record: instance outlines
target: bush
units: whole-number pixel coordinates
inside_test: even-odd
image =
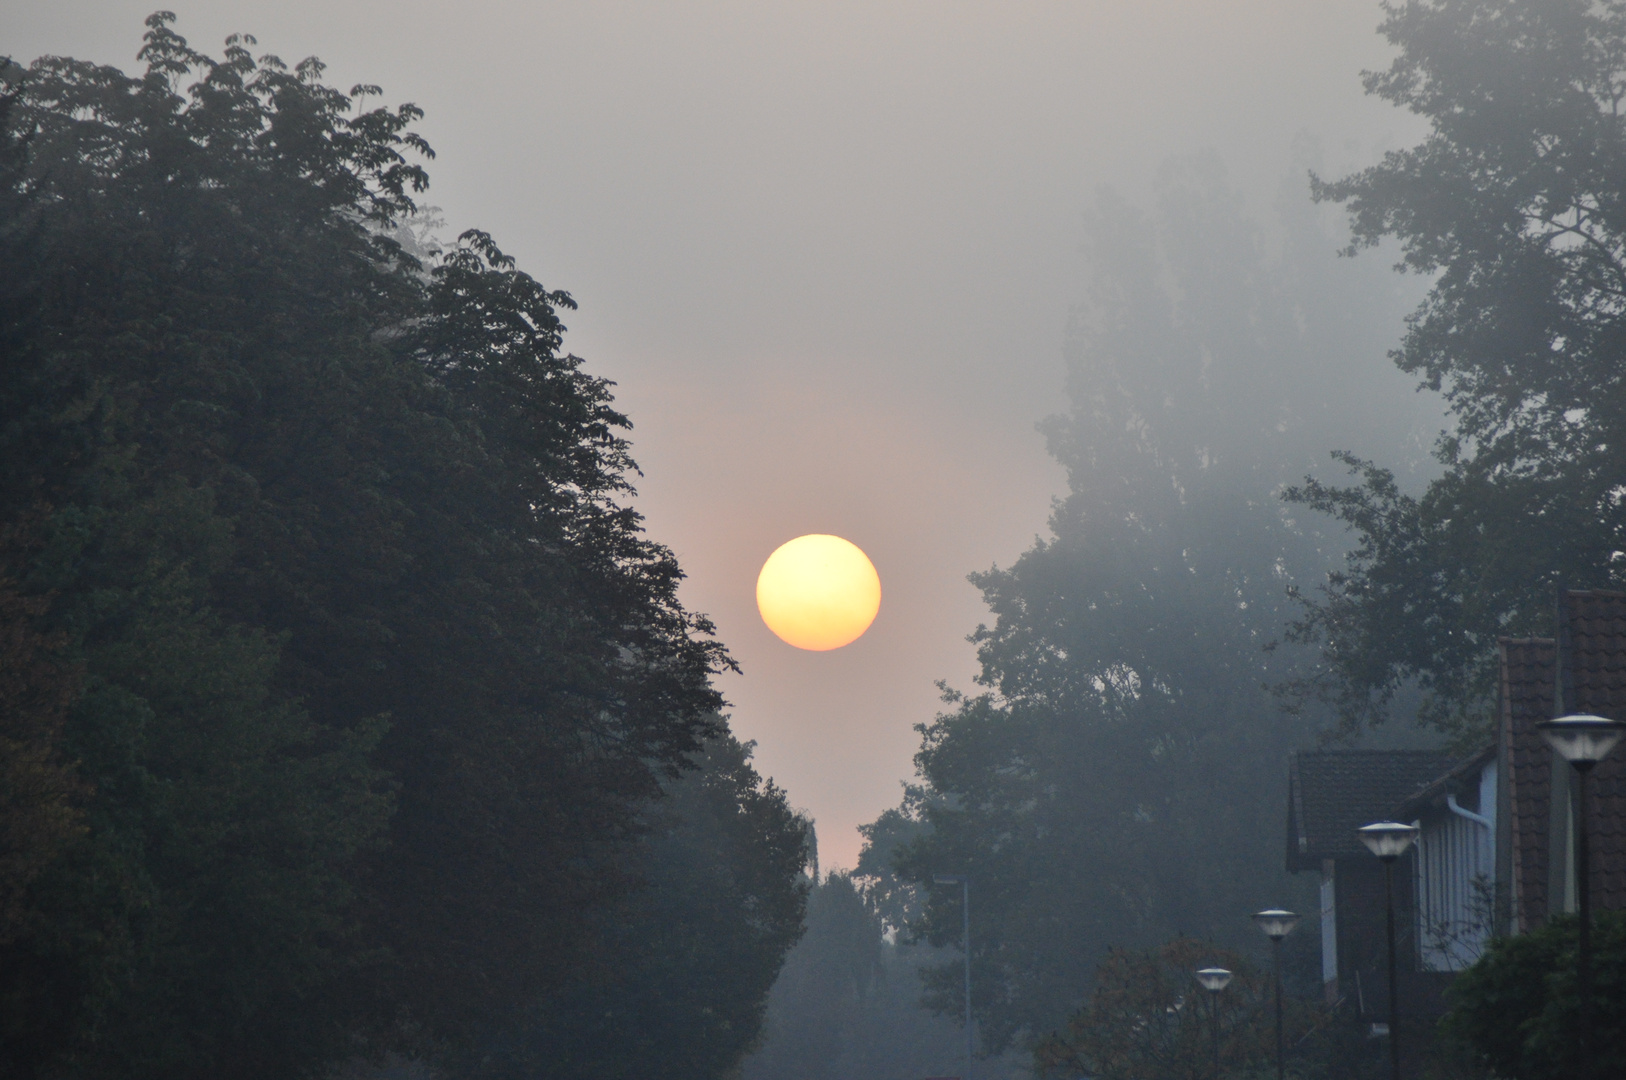
[[[1592,1016],[1589,1061],[1579,1060],[1580,1006],[1575,972],[1578,922],[1574,916],[1560,916],[1538,931],[1495,941],[1475,965],[1461,974],[1447,991],[1449,1010],[1441,1024],[1446,1037],[1474,1062],[1509,1080],[1572,1080],[1626,1076],[1626,912],[1608,912],[1595,918],[1592,939]]]

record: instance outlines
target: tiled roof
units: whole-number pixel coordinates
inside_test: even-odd
[[[1287,866],[1288,870],[1317,869],[1322,859],[1366,855],[1355,830],[1366,824],[1392,817],[1404,800],[1449,771],[1458,759],[1442,752],[1409,750],[1333,750],[1294,752],[1290,757],[1290,785]]]
[[[1507,769],[1510,847],[1514,906],[1520,932],[1539,926],[1547,916],[1550,769],[1552,754],[1534,726],[1552,715],[1556,646],[1552,639],[1505,639],[1500,640],[1500,725]]]
[[[1569,713],[1588,713],[1626,721],[1626,592],[1570,591],[1561,596],[1559,627],[1564,710]],[[1626,751],[1618,750],[1594,769],[1591,782],[1591,813],[1593,900],[1598,907],[1612,909],[1626,908]]]
[[[1395,810],[1396,821],[1414,821],[1424,809],[1435,804],[1443,804],[1447,795],[1460,795],[1470,790],[1477,792],[1481,772],[1497,755],[1497,748],[1493,743],[1461,761],[1447,772],[1430,782],[1402,801]]]

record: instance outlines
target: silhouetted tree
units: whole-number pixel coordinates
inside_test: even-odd
[[[1366,75],[1368,91],[1427,120],[1431,132],[1421,143],[1341,180],[1315,182],[1316,196],[1348,206],[1353,231],[1352,252],[1392,237],[1401,243],[1401,268],[1433,280],[1392,359],[1449,403],[1453,425],[1435,448],[1444,472],[1419,498],[1406,493],[1383,464],[1352,454],[1340,455],[1359,482],[1349,488],[1311,480],[1288,494],[1289,501],[1331,514],[1353,530],[1358,540],[1346,568],[1332,575],[1323,594],[1309,599],[1295,636],[1322,644],[1326,677],[1299,685],[1301,694],[1333,700],[1349,727],[1383,721],[1398,690],[1414,682],[1426,693],[1422,720],[1477,729],[1489,722],[1498,635],[1550,632],[1555,587],[1619,587],[1626,523],[1620,478],[1626,471],[1626,367],[1626,207],[1618,178],[1626,164],[1626,125],[1619,108],[1626,71],[1626,8],[1583,0],[1420,0],[1389,7],[1382,31],[1400,52],[1389,69]]]
[[[315,59],[290,68],[233,36],[219,60],[190,49],[163,12],[148,19],[142,76],[54,56],[5,69],[0,200],[0,526],[36,515],[38,544],[8,571],[17,583],[4,612],[23,652],[51,641],[50,665],[79,679],[58,730],[48,708],[34,716],[35,762],[73,762],[72,834],[15,901],[37,914],[0,945],[0,1071],[9,1076],[288,1077],[389,1048],[441,1060],[626,955],[599,915],[633,901],[647,870],[636,858],[663,789],[722,728],[710,674],[730,663],[705,622],[676,601],[680,569],[626,504],[634,468],[608,385],[561,349],[568,295],[542,288],[478,231],[423,262],[393,239],[427,182],[415,107],[363,108],[377,88],[332,89]],[[764,984],[795,900],[781,858],[800,841],[737,763],[716,765],[763,833],[728,864],[770,907],[723,907],[692,947],[742,949],[741,987]]]

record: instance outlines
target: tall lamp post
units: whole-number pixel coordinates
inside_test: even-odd
[[[969,875],[933,875],[933,882],[940,885],[960,884],[962,888],[963,949],[964,959],[964,1017],[965,1039],[965,1080],[970,1080],[973,1055],[973,1037],[971,1007],[971,955],[969,945]]]
[[[1549,745],[1573,767],[1577,778],[1575,819],[1576,884],[1579,916],[1576,971],[1580,1028],[1577,1044],[1584,1068],[1590,1068],[1589,1055],[1591,1031],[1590,925],[1591,921],[1588,808],[1588,780],[1591,770],[1613,750],[1626,733],[1626,723],[1591,715],[1579,714],[1561,717],[1538,724],[1538,729]]]
[[[1400,1076],[1395,914],[1393,871],[1396,861],[1411,847],[1419,831],[1416,826],[1390,821],[1368,824],[1357,831],[1364,845],[1384,863],[1387,912],[1387,943],[1389,1010],[1389,1044],[1391,1064],[1391,1080],[1398,1080]]]
[[[1281,942],[1299,923],[1299,915],[1279,908],[1257,912],[1253,917],[1256,923],[1273,943],[1273,976],[1275,1003],[1277,1080],[1285,1080],[1284,1035],[1281,969]]]
[[[1218,1018],[1218,1001],[1220,992],[1224,990],[1233,977],[1231,970],[1215,967],[1208,967],[1195,972],[1196,977],[1205,990],[1210,991],[1213,1051],[1214,1080],[1218,1080],[1220,1073],[1220,1032]]]

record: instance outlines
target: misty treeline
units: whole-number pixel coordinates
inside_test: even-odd
[[[561,349],[568,294],[542,288],[478,231],[427,252],[412,231],[430,150],[412,131],[416,108],[367,108],[375,87],[339,93],[311,60],[290,68],[233,37],[219,60],[192,51],[163,12],[148,20],[140,76],[61,57],[4,66],[0,118],[0,895],[0,1074],[9,1078],[286,1077],[432,1064],[439,1076],[719,1076],[756,1037],[767,991],[803,923],[807,826],[729,734],[710,677],[732,664],[705,621],[677,603],[678,565],[627,506],[634,467],[609,387]]]
[[[1081,1068],[1051,1035],[1078,1028],[1111,988],[1095,982],[1104,958],[1189,937],[1256,955],[1264,943],[1247,914],[1275,904],[1307,910],[1314,896],[1282,871],[1286,750],[1325,738],[1354,738],[1398,717],[1464,747],[1489,741],[1496,637],[1550,633],[1554,587],[1619,587],[1626,576],[1626,238],[1625,3],[1576,0],[1424,0],[1387,7],[1381,31],[1397,51],[1391,67],[1364,76],[1367,90],[1427,122],[1424,141],[1341,179],[1302,175],[1267,229],[1253,223],[1211,155],[1166,169],[1149,208],[1103,193],[1087,221],[1091,286],[1068,337],[1069,412],[1043,425],[1050,449],[1069,475],[1046,536],[1009,566],[974,575],[993,617],[974,633],[981,669],[974,692],[945,689],[945,711],[923,727],[915,780],[901,805],[869,825],[859,879],[879,908],[901,912],[900,930],[936,946],[954,946],[961,934],[960,887],[933,885],[934,874],[972,878],[972,1005],[983,1048],[1051,1048],[1036,1063],[1063,1077]],[[948,1017],[962,1009],[959,965],[950,958],[926,972],[928,1001]],[[1290,961],[1311,968],[1316,941],[1305,932],[1289,940]],[[1144,1057],[1095,1075],[1165,1075]],[[1341,208],[1349,217],[1343,238],[1320,223]],[[1423,392],[1409,403],[1393,392],[1394,377]],[[1331,1050],[1321,1070],[1355,1067]]]
[[[809,894],[805,934],[788,956],[771,994],[762,1044],[742,1065],[742,1080],[906,1080],[962,1074],[965,1042],[962,1026],[921,1007],[920,968],[931,963],[957,959],[959,955],[908,942],[889,930],[884,914],[850,873],[837,870],[824,877]],[[980,1062],[978,1080],[1017,1080],[1030,1074],[1025,1061],[1014,1054],[1004,1060]]]

